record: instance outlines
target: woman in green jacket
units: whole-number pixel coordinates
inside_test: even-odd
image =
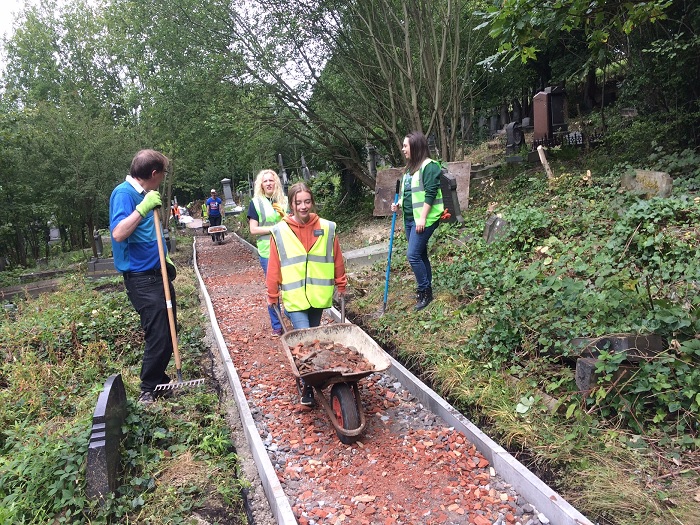
[[[408,243],[407,258],[414,273],[417,285],[417,303],[414,308],[419,311],[424,308],[433,300],[432,279],[432,270],[428,254],[428,243],[432,235],[439,225],[439,221],[444,209],[440,183],[441,168],[438,162],[430,159],[427,139],[423,133],[414,130],[404,138],[402,150],[407,162],[400,190],[400,197],[398,203],[391,206],[392,212],[402,207],[404,211],[404,227]]]

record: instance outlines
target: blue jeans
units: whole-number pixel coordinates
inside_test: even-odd
[[[267,308],[273,330],[282,330],[282,325],[273,306],[268,304]],[[259,257],[261,267],[262,267],[265,277],[267,273],[268,261],[269,259],[264,257]]]
[[[415,220],[411,217],[405,219],[404,225],[408,243],[407,254],[407,259],[414,273],[418,291],[423,291],[432,286],[432,270],[428,255],[428,243],[432,235],[439,225],[439,220],[427,227],[420,233],[415,233]]]
[[[286,311],[286,315],[291,321],[294,329],[299,329],[303,328],[316,327],[320,325],[321,320],[324,308],[313,308],[313,307],[306,310],[298,311]]]

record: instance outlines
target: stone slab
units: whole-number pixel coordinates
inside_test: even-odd
[[[380,261],[387,261],[389,244],[387,243],[378,244],[359,249],[352,250],[343,253],[345,260],[346,269],[350,270],[365,266],[368,266]]]
[[[669,174],[664,172],[647,170],[635,169],[633,172],[624,174],[621,181],[621,187],[626,190],[646,196],[646,198],[659,197],[668,197],[672,194],[673,181]]]
[[[635,334],[619,334],[593,338],[588,338],[584,337],[571,339],[570,345],[574,355],[596,358],[600,356],[601,351],[606,351],[612,353],[624,353],[626,360],[632,363],[638,363],[655,355],[664,350],[664,342],[662,337],[656,334],[641,335]]]

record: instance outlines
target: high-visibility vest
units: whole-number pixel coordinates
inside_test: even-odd
[[[270,201],[266,198],[257,197],[253,199],[254,206],[258,215],[258,224],[262,227],[271,227],[278,223],[282,218],[274,209]],[[260,257],[269,258],[270,248],[270,234],[262,235],[257,238],[257,243],[258,252]]]
[[[411,177],[411,190],[412,212],[414,220],[418,220],[420,218],[423,206],[425,202],[425,191],[422,177],[424,169],[430,162],[434,162],[439,165],[437,162],[427,157],[423,162],[420,167]],[[439,220],[444,210],[443,197],[439,186],[437,194],[426,219],[426,227],[431,225]],[[401,198],[403,198],[403,185],[401,188]]]
[[[272,231],[280,259],[282,280],[281,295],[286,311],[302,311],[311,308],[331,308],[335,282],[334,249],[336,223],[323,219],[319,219],[319,224],[323,234],[318,237],[308,254],[303,245],[286,222],[282,221],[273,227]]]
[[[207,221],[208,219],[207,206],[205,202],[202,206],[202,219],[203,221]]]

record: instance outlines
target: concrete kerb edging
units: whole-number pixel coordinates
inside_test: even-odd
[[[196,249],[196,238],[193,244],[193,252],[194,268],[200,285],[200,289],[205,301],[213,332],[229,381],[239,413],[242,425],[249,445],[268,501],[273,515],[279,525],[298,525],[290,504],[283,490],[259,434],[239,378],[214,313],[210,297],[197,266]]]
[[[397,361],[389,355],[392,365],[387,373],[394,375],[423,405],[439,416],[450,426],[463,433],[476,447],[490,463],[497,473],[531,504],[547,517],[551,523],[558,525],[594,525],[590,521],[563,498],[537,477],[503,448],[494,441]],[[333,307],[329,312],[337,322],[342,315]]]

